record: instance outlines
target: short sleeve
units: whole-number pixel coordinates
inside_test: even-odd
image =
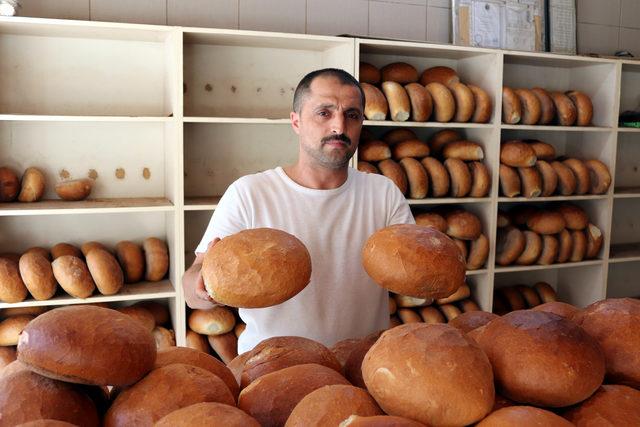
[[[387,226],[398,224],[415,224],[415,220],[406,199],[394,183],[390,188],[388,198],[390,202],[389,211],[389,215],[387,223]]]

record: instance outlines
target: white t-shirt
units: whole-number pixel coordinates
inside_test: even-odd
[[[306,245],[312,259],[312,272],[310,284],[298,294],[284,303],[266,308],[238,310],[247,327],[239,338],[238,351],[243,354],[265,339],[276,336],[303,336],[330,346],[343,339],[363,336],[389,327],[388,292],[370,279],[362,265],[361,251],[367,239],[376,231],[389,225],[415,222],[405,198],[392,181],[382,175],[366,174],[349,167],[347,180],[339,188],[326,190],[311,189],[301,186],[289,178],[281,167],[240,178],[229,187],[219,202],[196,253],[204,253],[209,242],[216,237],[222,238],[245,229],[268,227],[283,230],[297,237]]]

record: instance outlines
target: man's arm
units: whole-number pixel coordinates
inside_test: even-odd
[[[182,282],[185,301],[191,309],[209,309],[219,304],[211,298],[206,290],[201,272],[203,262],[205,254],[203,253],[198,253],[192,265],[186,271],[182,278]],[[220,239],[215,238],[209,245],[210,247],[217,243]]]

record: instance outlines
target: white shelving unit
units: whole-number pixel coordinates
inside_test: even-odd
[[[152,235],[167,240],[171,258],[170,275],[161,282],[129,285],[119,294],[107,297],[96,294],[84,301],[60,295],[42,303],[30,300],[5,306],[60,305],[94,302],[129,303],[150,298],[165,301],[170,307],[178,344],[184,344],[186,309],[180,287],[181,275],[194,258],[193,252],[226,186],[241,176],[296,161],[298,145],[288,119],[293,92],[302,75],[319,67],[338,67],[357,74],[357,64],[364,60],[378,66],[405,60],[420,70],[440,64],[455,68],[463,81],[479,85],[491,95],[495,107],[490,124],[365,121],[365,126],[376,136],[396,127],[411,127],[422,140],[443,128],[455,129],[482,145],[493,182],[488,197],[409,200],[413,210],[426,210],[441,204],[458,205],[478,214],[492,246],[485,269],[468,272],[468,281],[481,308],[491,310],[494,288],[518,283],[551,282],[564,300],[583,306],[606,296],[640,295],[640,285],[629,285],[624,278],[640,269],[640,221],[631,213],[640,210],[640,172],[634,167],[640,154],[640,129],[617,128],[618,112],[640,105],[640,64],[633,62],[403,42],[259,32],[20,18],[1,18],[0,31],[0,166],[10,166],[20,173],[30,166],[41,167],[50,183],[44,201],[32,204],[0,203],[0,252],[21,252],[32,246],[49,246],[64,241],[78,244],[95,239],[113,247],[119,240],[141,240]],[[585,208],[606,237],[600,259],[564,265],[495,267],[496,211],[525,203],[545,204],[571,200]],[[499,141],[508,138],[537,138],[553,144],[560,155],[600,159],[610,167],[615,182],[607,195],[531,199],[498,197]],[[554,90],[580,89],[590,95],[595,106],[594,127],[501,125],[501,85],[520,87],[542,86]],[[62,176],[85,177],[90,173],[97,176],[91,200],[71,203],[57,200],[52,185]],[[116,170],[124,170],[124,178],[116,177]]]

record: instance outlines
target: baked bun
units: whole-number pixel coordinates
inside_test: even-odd
[[[581,311],[576,307],[567,303],[557,301],[553,301],[538,305],[532,308],[533,310],[538,311],[542,311],[552,313],[565,318],[570,319],[578,312]]]
[[[478,238],[482,231],[482,225],[478,216],[468,211],[458,209],[446,213],[445,218],[447,222],[447,229],[446,234],[452,237],[464,240],[474,240]]]
[[[514,167],[527,167],[534,166],[537,159],[533,148],[528,144],[520,140],[510,140],[502,143],[500,149],[500,162],[503,164]]]
[[[131,384],[141,379],[153,366],[156,356],[155,343],[150,333],[134,319],[117,311],[93,306],[86,305],[63,307],[46,312],[30,322],[21,335],[18,345],[18,359],[32,370],[52,378],[83,384],[123,386]]]
[[[611,184],[611,176],[608,167],[602,162],[596,159],[592,159],[590,160],[585,160],[584,164],[590,172],[590,185],[589,194],[606,194]]]
[[[494,399],[494,386],[490,363],[481,350],[459,330],[449,325],[439,324],[430,325],[420,323],[400,326],[383,333],[364,358],[362,365],[363,376],[368,390],[386,413],[406,417],[431,425],[468,425],[480,420],[491,411]],[[473,387],[452,387],[451,384],[473,384]],[[417,388],[422,392],[412,393]]]
[[[497,386],[504,396],[518,402],[548,407],[561,407],[575,404],[589,397],[600,385],[604,377],[604,357],[596,340],[573,322],[551,313],[528,310],[520,310],[506,314],[483,327],[476,336],[476,340],[491,362]]]
[[[20,334],[22,333],[24,329],[34,318],[33,316],[25,315],[18,315],[0,321],[0,346],[16,346],[18,343]]]
[[[169,269],[169,255],[167,246],[165,242],[157,238],[152,237],[144,240],[142,245],[145,256],[145,263],[146,267],[145,280],[154,282],[161,280],[165,277]]]
[[[562,215],[564,219],[566,224],[566,228],[573,230],[581,230],[586,228],[589,222],[588,216],[584,210],[578,206],[573,204],[568,203],[564,203],[557,207],[557,211]]]
[[[90,194],[92,189],[93,181],[89,179],[78,179],[76,180],[70,180],[57,183],[55,187],[55,191],[60,198],[67,201],[78,201],[86,199]]]
[[[584,232],[587,239],[587,250],[585,256],[586,259],[591,259],[596,258],[602,246],[603,242],[603,237],[602,233],[598,227],[593,224],[589,223],[587,228]]]
[[[59,243],[51,247],[50,253],[53,260],[54,260],[62,256],[67,255],[71,255],[79,258],[83,256],[81,251],[75,246],[71,244],[67,243]]]
[[[571,100],[568,96],[561,92],[551,92],[550,95],[554,103],[556,110],[556,116],[558,124],[562,126],[572,126],[575,124],[577,117],[577,110],[575,106]]]
[[[87,266],[96,285],[100,293],[104,295],[111,295],[115,294],[120,290],[124,283],[124,276],[121,268],[114,256],[103,250],[99,249],[95,249],[87,254],[86,258]]]
[[[471,118],[471,122],[476,123],[487,123],[491,119],[492,111],[492,106],[493,104],[491,98],[488,93],[481,88],[477,86],[471,84],[467,84],[468,88],[470,89],[474,97],[475,109],[473,116]]]
[[[406,308],[402,308],[404,309],[399,309],[397,314],[403,324],[415,323],[419,323],[423,321],[416,311]]]
[[[541,110],[541,114],[537,125],[547,125],[552,123],[554,119],[556,114],[556,110],[555,105],[551,97],[547,91],[541,88],[535,88],[530,89],[540,102]]]
[[[573,195],[576,190],[577,185],[577,181],[575,176],[571,169],[563,163],[559,161],[554,161],[550,163],[552,167],[556,173],[558,179],[558,183],[557,190],[560,195],[565,196]]]
[[[21,182],[21,189],[18,197],[18,201],[23,202],[35,202],[41,199],[44,193],[46,180],[44,174],[37,168],[33,167],[29,167],[23,174]]]
[[[542,185],[540,196],[545,197],[552,196],[556,190],[558,183],[558,176],[554,168],[550,164],[545,161],[541,160],[537,160],[535,166],[541,177],[541,181]]]
[[[402,141],[412,139],[419,139],[415,132],[408,128],[395,128],[388,131],[382,136],[382,140],[388,144],[392,147],[396,144]]]
[[[171,318],[168,307],[164,304],[157,301],[141,301],[134,304],[133,306],[140,307],[144,308],[150,312],[151,312],[154,317],[157,326],[163,325],[170,322]]]
[[[527,306],[530,308],[540,305],[541,301],[539,296],[535,290],[531,287],[524,285],[518,285],[514,287],[517,289],[517,290],[523,297],[526,302]]]
[[[452,120],[455,114],[456,106],[454,97],[450,90],[443,84],[436,82],[431,82],[426,85],[426,88],[430,94],[434,105],[434,117],[437,122],[448,122]]]
[[[359,81],[362,85],[362,83],[366,83],[374,85],[380,83],[381,77],[381,73],[379,69],[371,64],[366,62],[360,62],[359,67]]]
[[[456,107],[455,115],[452,121],[464,123],[469,122],[475,111],[475,101],[473,93],[466,85],[460,82],[455,82],[448,86],[455,99]]]
[[[448,227],[447,222],[444,217],[436,213],[432,212],[428,212],[424,213],[420,213],[415,215],[415,220],[416,224],[421,226],[432,227],[441,232],[445,234]]]
[[[537,282],[534,286],[540,297],[543,303],[553,302],[557,299],[555,290],[546,282]]]
[[[465,269],[464,259],[456,245],[444,234],[430,227],[404,224],[386,227],[374,233],[367,241],[362,251],[363,265],[370,277],[379,285],[396,293],[421,298],[443,298],[452,294],[464,283]]]
[[[558,256],[560,247],[559,242],[557,237],[553,235],[542,235],[542,251],[539,257],[536,262],[539,265],[548,265],[553,264],[556,260]]]
[[[442,197],[447,195],[449,191],[450,181],[449,174],[443,164],[438,160],[432,157],[426,157],[421,160],[421,162],[427,173],[429,180],[430,188],[432,197]]]
[[[461,314],[449,322],[448,324],[466,333],[483,326],[495,319],[499,317],[495,314],[482,311],[469,311]]]
[[[444,304],[439,306],[440,309],[444,315],[448,322],[454,319],[459,315],[461,314],[461,312],[455,305],[451,304]]]
[[[410,83],[404,86],[404,87],[409,97],[411,106],[411,120],[417,122],[426,122],[432,114],[433,108],[433,102],[430,94],[423,85],[416,83]]]
[[[458,141],[454,141],[449,143],[444,146],[442,153],[445,158],[455,158],[466,161],[476,161],[484,159],[484,153],[481,145],[475,142],[466,140],[460,140]]]
[[[217,306],[206,310],[193,310],[189,316],[188,323],[191,330],[204,335],[220,335],[232,331],[235,325],[235,317],[229,308],[222,306]]]
[[[50,262],[42,256],[36,253],[26,253],[20,258],[19,267],[20,273],[25,285],[35,300],[48,300],[55,294],[57,285]]]
[[[487,196],[490,190],[491,184],[491,177],[488,168],[481,162],[473,161],[468,163],[469,170],[471,174],[472,185],[469,193],[469,197],[481,198]]]
[[[408,182],[406,174],[403,169],[398,163],[391,159],[387,159],[380,162],[378,166],[382,174],[393,181],[403,195],[407,193],[408,187]]]
[[[365,95],[365,102],[364,114],[367,120],[384,121],[388,111],[388,103],[386,98],[382,91],[375,86],[367,83],[361,83],[361,86]]]
[[[518,167],[518,173],[520,178],[521,184],[522,195],[527,198],[534,198],[540,196],[542,189],[542,178],[538,170],[534,167]]]
[[[246,359],[250,354],[250,352],[245,352],[237,356],[227,363],[227,366],[233,374],[236,381],[238,385],[240,385],[241,379],[242,370],[243,370]]]
[[[516,259],[515,263],[519,265],[530,265],[536,262],[540,255],[542,251],[542,240],[540,236],[536,233],[532,231],[526,230],[524,231],[525,239],[525,248],[518,258]]]
[[[427,143],[418,139],[411,139],[409,140],[405,140],[398,143],[393,146],[392,153],[394,160],[398,161],[406,157],[421,158],[428,156],[430,151]]]
[[[527,222],[527,227],[537,233],[545,235],[548,234],[556,234],[561,232],[566,227],[566,223],[562,214],[555,211],[543,210],[539,210],[529,215]]]
[[[388,102],[390,115],[391,120],[398,122],[406,121],[409,118],[411,109],[409,97],[406,91],[402,85],[394,81],[383,81],[382,86],[382,90]]]
[[[126,283],[135,283],[141,281],[144,275],[145,267],[145,260],[143,252],[140,246],[130,241],[122,241],[116,244],[116,252],[117,258],[122,268],[124,275],[124,279]]]
[[[81,251],[83,256],[86,257],[92,250],[97,249],[101,249],[107,252],[110,252],[109,248],[108,248],[103,244],[99,242],[95,241],[88,241],[90,242],[86,242],[81,245]]]
[[[238,345],[237,344],[238,340],[234,332],[227,332],[229,333],[218,335],[211,335],[207,337],[210,346],[213,350],[224,363],[228,363],[238,356],[237,349]]]
[[[452,84],[460,81],[456,71],[449,67],[443,66],[437,66],[426,69],[422,74],[420,78],[420,83],[425,86],[432,82],[437,82],[446,86],[448,86]]]
[[[388,145],[384,141],[376,140],[372,140],[363,143],[359,145],[358,150],[358,159],[367,162],[376,162],[391,158],[391,151]]]
[[[537,159],[539,160],[552,161],[556,158],[556,151],[553,145],[538,140],[532,139],[523,140],[533,149]]]
[[[384,66],[381,70],[382,80],[383,84],[387,81],[396,82],[402,84],[412,83],[418,81],[418,71],[411,65],[404,62],[396,62]]]
[[[377,167],[370,163],[363,161],[358,161],[357,165],[357,169],[360,171],[365,173],[380,174],[379,169],[378,171]]]
[[[0,346],[0,372],[2,372],[2,369],[8,365],[16,360],[16,352],[15,347],[11,346]]]
[[[502,92],[502,119],[503,123],[510,124],[516,124],[520,122],[523,114],[522,105],[519,98],[514,91],[514,90],[508,87],[504,86]]]
[[[519,100],[522,107],[522,115],[520,123],[524,125],[534,125],[538,123],[541,115],[541,107],[540,102],[536,95],[528,89],[515,89],[514,91]]]
[[[640,424],[640,391],[623,385],[602,385],[593,395],[586,400],[575,407],[570,409],[562,415],[576,426],[593,426],[597,425],[618,426],[636,426]]]
[[[204,426],[247,427],[260,427],[260,424],[255,419],[236,407],[221,403],[213,402],[203,402],[184,407],[172,412],[158,420],[153,427],[181,427]]]
[[[360,338],[348,338],[343,340],[339,341],[330,348],[331,351],[338,361],[343,370],[345,364],[351,353],[355,349],[362,339]],[[395,300],[390,296],[389,301],[395,304]]]
[[[399,161],[407,176],[409,188],[408,191],[408,196],[413,199],[421,199],[426,197],[429,188],[428,181],[428,176],[424,168],[419,161],[414,158],[406,157]]]
[[[234,328],[234,334],[235,334],[238,339],[245,330],[246,328],[246,324],[241,322],[237,322],[235,327]]]
[[[516,226],[521,227],[525,227],[530,216],[535,213],[538,212],[538,208],[531,205],[524,205],[520,204],[512,208],[509,212],[512,222]]]
[[[471,241],[470,245],[469,252],[466,258],[467,260],[467,270],[475,270],[483,268],[487,260],[489,253],[490,249],[490,245],[489,240],[484,234],[480,234],[480,236],[476,239]]]
[[[572,250],[569,261],[574,262],[579,262],[583,261],[585,257],[587,252],[587,248],[588,244],[586,234],[579,230],[572,230],[571,233],[573,243]]]
[[[503,266],[511,265],[520,255],[525,248],[526,244],[526,240],[523,232],[516,228],[511,226],[508,227],[500,228],[497,235],[496,250],[496,264]]]
[[[577,184],[575,189],[575,193],[580,195],[588,193],[591,186],[590,179],[590,174],[589,170],[581,160],[573,158],[571,158],[563,161],[562,163],[566,166],[572,171],[576,178]]]
[[[464,139],[458,131],[451,129],[445,129],[440,131],[439,131],[432,135],[428,142],[430,148],[433,155],[439,155],[442,150],[447,143]]]
[[[500,188],[503,195],[507,197],[515,197],[519,195],[521,191],[521,183],[519,175],[516,168],[511,167],[501,163],[499,167],[499,176]]]
[[[0,260],[0,301],[7,303],[16,303],[24,300],[28,296],[28,291],[19,272],[19,263],[3,256]]]
[[[575,106],[577,111],[576,126],[590,126],[593,115],[593,106],[591,100],[585,93],[578,91],[569,91],[565,93],[571,100]]]
[[[11,168],[5,167],[0,167],[0,202],[10,202],[16,199],[20,190],[20,182],[18,176]]]
[[[143,307],[133,306],[122,307],[115,309],[118,311],[131,317],[140,323],[144,328],[151,333],[156,326],[155,319],[152,313]]]
[[[445,323],[447,322],[445,318],[441,312],[437,308],[433,306],[427,306],[429,307],[424,307],[420,309],[420,315],[424,322],[428,324]]]
[[[344,374],[348,381],[355,386],[366,390],[366,385],[363,378],[362,371],[362,363],[365,356],[378,339],[383,331],[381,331],[368,335],[360,340],[360,341],[354,348],[354,349],[350,354],[346,362],[343,370]],[[417,322],[421,322],[419,315],[417,318]],[[404,310],[408,312],[410,311],[415,314],[416,313],[410,310]]]
[[[526,303],[524,298],[522,294],[513,286],[509,286],[498,289],[498,292],[502,297],[505,302],[506,300],[511,311],[522,310],[526,308]]]
[[[479,427],[509,427],[513,426],[526,427],[535,427],[539,426],[552,427],[573,427],[572,423],[550,411],[530,406],[508,406],[497,410],[476,425]]]
[[[471,180],[471,174],[466,164],[461,160],[454,158],[445,159],[444,165],[448,172],[450,179],[450,193],[451,197],[466,197],[471,190],[472,183]]]
[[[348,418],[340,423],[338,427],[426,427],[425,424],[406,418],[394,416],[384,415],[364,417],[356,415],[352,415]]]

